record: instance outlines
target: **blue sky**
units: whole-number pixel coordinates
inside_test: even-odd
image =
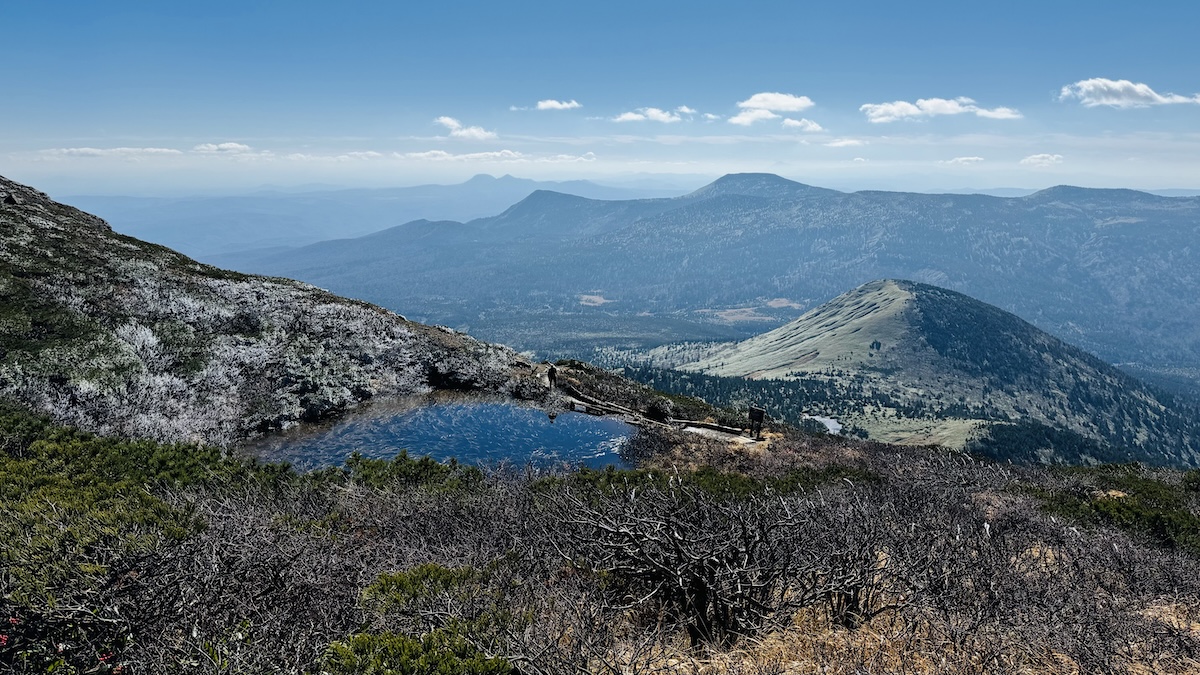
[[[111,2],[16,3],[5,8],[0,91],[0,174],[56,192],[143,194],[249,190],[264,184],[400,185],[461,180],[476,173],[631,181],[652,174],[683,176],[684,183],[738,171],[770,171],[805,182],[842,188],[940,189],[1072,185],[1200,189],[1200,50],[1194,38],[1200,3],[1001,3],[603,2],[316,3],[312,2]]]

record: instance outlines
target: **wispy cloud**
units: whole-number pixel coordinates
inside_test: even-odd
[[[811,120],[804,118],[799,119],[785,118],[781,123],[784,128],[794,129],[805,132],[812,132],[812,133],[824,131],[824,128],[819,124]]]
[[[968,166],[977,164],[985,161],[983,157],[973,156],[964,156],[960,157],[956,157],[949,160],[940,161],[939,164]]]
[[[1173,104],[1200,104],[1200,95],[1184,96],[1172,93],[1160,94],[1144,83],[1135,83],[1129,80],[1115,80],[1104,78],[1091,78],[1064,86],[1060,93],[1060,100],[1078,99],[1085,107],[1109,106],[1119,108],[1131,108]]]
[[[953,99],[931,98],[918,100],[914,103],[905,101],[894,101],[889,103],[867,104],[860,106],[860,110],[866,114],[868,121],[875,123],[884,123],[907,119],[916,119],[947,115],[973,114],[979,117],[994,119],[1020,119],[1023,115],[1015,109],[1006,107],[988,108],[979,107],[973,99],[966,97],[960,97]]]
[[[536,106],[536,110],[568,110],[577,109],[583,107],[579,102],[573,99],[566,101],[551,99],[537,101]]]
[[[533,161],[547,163],[564,163],[591,162],[597,159],[595,154],[589,151],[581,155],[577,155],[561,154],[535,158]]]
[[[334,155],[326,155],[302,153],[291,153],[283,156],[284,160],[309,162],[322,161],[343,162],[373,160],[385,159],[391,155],[376,151],[352,151]]]
[[[617,122],[628,122],[651,121],[666,123],[673,123],[681,121],[682,119],[678,112],[664,110],[652,107],[646,107],[623,113],[613,118],[612,121]]]
[[[1040,153],[1028,156],[1018,162],[1022,165],[1034,167],[1046,167],[1060,164],[1064,161],[1064,157],[1059,154]]]
[[[442,116],[435,119],[434,122],[447,128],[451,137],[460,138],[471,140],[487,140],[497,138],[497,133],[486,130],[478,126],[465,126],[458,120],[454,118],[446,116]]]
[[[690,115],[694,115],[698,111],[685,105],[681,105],[677,107],[676,106],[675,111],[681,114]]]
[[[868,144],[868,141],[861,139],[843,138],[845,139],[835,139],[824,144],[825,146],[834,148],[849,147],[860,147]]]
[[[595,154],[589,151],[581,155],[558,154],[541,156],[531,155],[507,149],[498,151],[467,153],[452,153],[441,150],[433,150],[421,152],[393,153],[392,157],[397,159],[442,162],[485,162],[560,163],[589,162],[597,160]]]
[[[780,116],[772,111],[764,109],[744,109],[736,115],[729,118],[728,122],[732,124],[744,126],[749,126],[759,121],[778,119]]]
[[[776,92],[761,92],[753,95],[749,98],[736,104],[743,109],[767,110],[777,112],[797,112],[807,110],[816,104],[808,97]]]
[[[239,161],[268,161],[276,159],[276,154],[270,150],[258,150],[246,144],[234,142],[224,142],[220,143],[204,143],[193,146],[191,153],[211,157],[223,157]]]
[[[192,149],[193,152],[204,154],[241,154],[250,152],[254,149],[251,146],[234,142],[225,142],[223,143],[206,143],[195,145]]]
[[[182,155],[180,150],[169,148],[147,147],[123,147],[107,148],[74,147],[70,148],[57,148],[42,150],[39,154],[46,157],[119,157],[133,159],[145,157]]]
[[[183,156],[186,152],[173,148],[151,147],[120,147],[108,148],[75,147],[43,150],[38,153],[44,158],[65,157],[95,157],[122,158],[133,160],[156,157]],[[194,145],[189,152],[194,155],[213,156],[221,156],[246,160],[272,159],[276,156],[270,150],[256,150],[249,145],[233,142],[224,142],[220,143],[203,143]]]
[[[421,152],[397,153],[393,156],[402,159],[409,159],[439,161],[473,161],[486,160],[497,161],[522,159],[526,156],[516,151],[509,150],[469,153],[452,153],[441,150],[432,150]]]

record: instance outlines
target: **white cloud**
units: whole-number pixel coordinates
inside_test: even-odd
[[[978,108],[972,111],[976,116],[991,119],[1009,120],[1016,119],[1022,119],[1023,115],[1016,109],[1005,107],[998,107],[991,109]]]
[[[1056,154],[1041,153],[1028,156],[1019,161],[1021,165],[1037,167],[1046,167],[1061,164],[1065,158],[1062,155]]]
[[[949,160],[940,161],[939,163],[949,165],[958,165],[967,166],[977,164],[985,161],[984,158],[976,156],[964,156],[960,157],[956,157]]]
[[[472,126],[451,131],[451,137],[462,138],[472,140],[487,140],[497,138],[497,133],[486,130],[478,126]]]
[[[525,155],[519,152],[510,150],[455,154],[440,150],[432,150],[423,152],[397,153],[393,156],[402,159],[409,159],[439,161],[513,161],[524,159]]]
[[[856,163],[868,163],[869,161],[868,159],[861,157],[855,157],[852,161]]]
[[[782,127],[794,129],[806,132],[818,132],[825,131],[823,127],[814,121],[803,118],[799,119],[785,118],[782,122]]]
[[[805,110],[814,106],[814,102],[808,97],[776,92],[763,92],[755,94],[748,99],[737,104],[739,108],[748,109],[766,110],[780,112],[797,112]]]
[[[40,154],[49,157],[120,157],[132,159],[144,157],[180,155],[184,153],[176,149],[149,147],[130,147],[102,148],[79,147],[75,148],[58,148],[42,150]]]
[[[582,104],[573,99],[568,101],[562,101],[551,99],[537,101],[536,110],[568,110],[581,108]]]
[[[689,115],[693,115],[697,113],[697,110],[691,108],[685,105],[681,105],[674,110],[679,113]]]
[[[486,130],[478,126],[465,126],[458,120],[454,118],[446,116],[440,116],[433,121],[443,126],[449,130],[451,137],[473,140],[487,140],[497,138],[497,133]]]
[[[778,119],[780,116],[766,109],[746,109],[741,112],[729,118],[728,122],[734,124],[744,126],[749,126],[759,121]]]
[[[910,117],[917,117],[924,114],[921,108],[914,104],[903,101],[896,101],[891,103],[879,104],[865,104],[860,107],[860,111],[866,112],[868,119],[872,122],[888,122]]]
[[[1060,100],[1077,99],[1086,107],[1109,106],[1119,108],[1147,107],[1153,105],[1178,104],[1200,104],[1200,93],[1189,97],[1170,93],[1160,94],[1144,83],[1135,83],[1129,80],[1113,80],[1105,78],[1090,78],[1063,87],[1060,94]]]
[[[561,163],[584,162],[591,162],[596,160],[595,154],[589,151],[582,155],[578,155],[561,154],[538,158],[534,161],[546,163]]]
[[[910,119],[943,115],[973,114],[980,117],[995,119],[1020,119],[1022,116],[1020,112],[1012,108],[1000,107],[989,109],[979,107],[972,98],[960,97],[954,99],[931,98],[918,100],[914,103],[903,101],[875,104],[865,104],[860,107],[860,111],[864,112],[871,123],[885,123],[905,119]]]
[[[843,147],[860,147],[868,144],[867,140],[857,139],[836,139],[826,143],[824,145],[828,147],[838,148]]]
[[[640,110],[649,120],[666,123],[671,123],[680,121],[680,117],[677,113],[665,111],[655,108],[645,108]]]
[[[719,115],[711,113],[703,113],[703,117],[705,120],[712,121],[720,120],[722,117]]]
[[[202,154],[241,154],[251,152],[253,148],[244,144],[232,142],[227,142],[218,144],[210,143],[199,144],[193,147],[191,151]]]
[[[676,112],[666,111],[658,108],[650,107],[639,108],[634,111],[622,113],[611,120],[617,122],[653,121],[665,123],[671,123],[678,122],[682,120],[681,116]]]

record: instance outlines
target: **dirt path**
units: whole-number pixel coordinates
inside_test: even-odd
[[[614,416],[636,426],[656,426],[684,431],[728,443],[749,446],[762,444],[768,446],[766,439],[755,439],[742,430],[711,423],[691,420],[669,419],[665,422],[650,419],[637,410],[615,403],[590,396],[580,391],[569,382],[563,380],[561,374],[557,379],[554,391],[568,410],[599,416]],[[535,364],[534,373],[547,388],[551,388],[548,375],[549,367],[544,364]]]

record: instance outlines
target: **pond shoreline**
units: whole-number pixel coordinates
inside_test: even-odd
[[[442,390],[423,395],[400,397],[371,402],[335,421],[301,425],[251,441],[237,448],[237,453],[266,462],[286,462],[303,471],[341,465],[354,451],[368,457],[390,459],[404,450],[411,456],[428,455],[441,462],[454,458],[460,463],[481,466],[512,464],[587,466],[600,469],[609,464],[629,466],[619,452],[638,431],[626,416],[595,416],[572,411],[566,398],[558,396],[542,401],[523,401],[505,397]]]

